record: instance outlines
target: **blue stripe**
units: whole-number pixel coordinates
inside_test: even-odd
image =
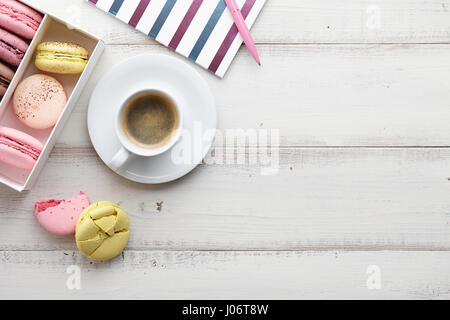
[[[167,0],[166,4],[164,6],[150,31],[149,36],[155,39],[159,33],[166,20],[175,4],[177,0]]]
[[[111,7],[109,11],[109,13],[115,16],[116,16],[122,5],[124,1],[125,0],[114,0],[114,2]]]
[[[226,8],[226,4],[225,4],[224,0],[220,0],[209,20],[197,41],[190,54],[188,58],[195,62],[196,61],[204,46],[210,36],[216,25],[221,16]]]

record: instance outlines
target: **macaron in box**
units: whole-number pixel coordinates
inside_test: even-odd
[[[13,164],[9,161],[0,161],[0,182],[18,191],[29,190],[35,182],[51,151],[88,79],[100,57],[104,47],[103,42],[94,36],[77,28],[69,27],[64,21],[37,8],[33,8],[28,1],[8,0],[0,0],[0,43],[9,43],[8,47],[0,46],[0,127],[15,130],[38,141],[43,146],[35,162],[19,163]],[[31,114],[26,101],[21,104],[17,101],[23,101],[21,91],[29,94],[32,90],[40,90],[39,86],[46,88],[57,88],[61,94],[52,97],[58,104],[53,102],[49,105],[41,104],[44,109],[40,114],[41,118],[38,122],[32,120],[39,114]],[[70,50],[60,44],[77,44],[86,50],[88,54],[79,48],[70,46]],[[61,64],[61,58],[72,60],[77,63]],[[22,117],[28,114],[30,119]]]
[[[38,12],[30,7],[24,4],[19,1],[13,0],[0,0],[0,27],[7,29],[11,31],[15,34],[25,39],[30,40],[34,37],[42,21],[42,15]]]

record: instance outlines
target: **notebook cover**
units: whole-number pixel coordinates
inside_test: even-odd
[[[223,77],[230,65],[243,41],[235,25],[231,14],[227,8],[224,0],[86,0],[93,5],[126,23],[171,49],[188,58],[218,76]],[[249,28],[253,25],[266,0],[236,0]]]

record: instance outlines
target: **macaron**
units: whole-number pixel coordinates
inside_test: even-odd
[[[43,148],[42,143],[33,137],[23,132],[7,127],[0,127],[0,161],[20,169],[31,170],[34,166]]]
[[[24,38],[29,40],[33,38],[39,26],[42,21],[42,15],[26,5],[18,1],[14,0],[0,0],[0,26]]]
[[[36,67],[41,70],[46,72],[62,74],[77,74],[82,73],[88,63],[89,55],[89,51],[83,47],[77,44],[64,42],[44,42],[38,45],[35,63]]]
[[[0,97],[1,97],[5,94],[14,75],[14,71],[2,63],[0,63]]]
[[[0,60],[9,64],[16,67],[20,64],[28,48],[28,43],[23,40],[12,33],[4,29],[0,28]]]
[[[13,104],[15,113],[20,121],[29,127],[36,129],[46,129],[55,125],[67,102],[67,96],[64,87],[54,78],[50,76],[42,74],[35,74],[23,80],[16,88],[13,98]]]
[[[49,232],[58,235],[70,235],[75,233],[76,224],[81,214],[90,204],[88,196],[81,192],[80,194],[68,200],[54,200],[54,199],[37,202],[35,204],[35,215],[40,224]]]
[[[122,252],[129,240],[129,233],[128,228],[130,223],[128,215],[116,204],[108,201],[103,201],[92,204],[84,210],[77,222],[75,237],[78,248],[82,254],[94,260],[103,261],[114,258]]]

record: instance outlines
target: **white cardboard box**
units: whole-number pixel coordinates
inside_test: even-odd
[[[33,169],[30,171],[14,168],[0,162],[0,182],[20,192],[31,188],[37,179],[56,141],[71,113],[88,79],[100,57],[104,49],[104,45],[102,41],[94,36],[84,31],[70,27],[63,21],[36,8],[35,9],[43,14],[44,18],[35,36],[31,42],[29,48],[0,104],[0,126],[5,126],[14,128],[27,133],[41,141],[45,147],[40,156]],[[67,93],[68,99],[67,104],[56,125],[52,128],[45,130],[37,130],[29,128],[22,124],[17,118],[14,113],[12,105],[12,99],[14,91],[21,80],[33,74],[40,73],[47,74],[37,69],[34,64],[35,55],[37,45],[44,41],[60,41],[77,43],[89,50],[90,54],[89,61],[83,73],[78,75],[68,75],[48,74],[56,78],[64,87]]]

